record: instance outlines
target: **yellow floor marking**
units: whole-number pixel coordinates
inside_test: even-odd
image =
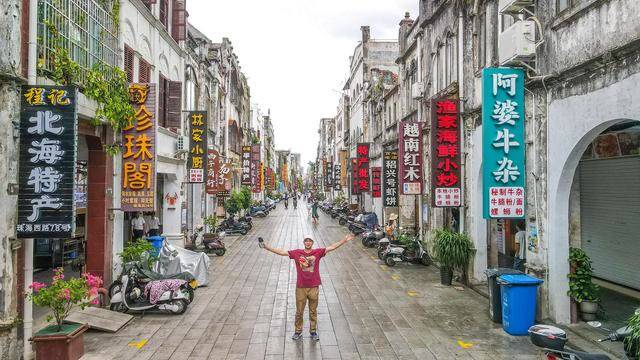
[[[418,292],[411,290],[409,291],[407,291],[407,295],[411,297],[414,297],[418,295]]]
[[[385,271],[389,269],[384,265],[380,265],[380,268]]]
[[[400,279],[400,275],[395,274],[390,277],[394,280],[398,280]]]
[[[138,342],[133,341],[129,343],[128,342],[128,346],[137,348],[138,349],[142,348],[148,341],[147,339],[144,339]]]
[[[457,343],[460,347],[464,349],[468,349],[472,347],[474,345],[471,343],[466,343],[460,340],[458,340]]]

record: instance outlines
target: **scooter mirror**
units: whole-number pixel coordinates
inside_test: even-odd
[[[602,323],[598,321],[591,321],[587,322],[588,325],[595,328],[600,328],[602,325]]]

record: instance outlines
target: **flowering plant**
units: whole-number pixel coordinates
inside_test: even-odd
[[[55,318],[59,332],[65,318],[69,315],[70,311],[74,305],[78,305],[83,309],[90,304],[98,304],[99,300],[98,296],[98,290],[102,285],[103,281],[100,277],[86,273],[80,278],[74,278],[66,279],[62,268],[56,269],[50,285],[37,282],[33,282],[29,287],[31,291],[26,294],[33,302],[36,306],[49,307],[54,314],[47,316],[47,322]]]

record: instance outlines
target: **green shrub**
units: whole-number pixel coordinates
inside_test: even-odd
[[[596,301],[598,298],[599,286],[592,282],[592,274],[593,274],[590,257],[580,248],[570,248],[569,262],[575,267],[575,271],[567,275],[569,279],[569,291],[566,293],[577,302],[579,303],[583,301]]]
[[[461,270],[465,274],[470,259],[473,252],[473,245],[468,236],[465,234],[453,232],[447,229],[439,229],[434,231],[434,256],[438,261],[442,267]]]

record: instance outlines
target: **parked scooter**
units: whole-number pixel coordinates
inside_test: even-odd
[[[201,225],[199,225],[191,236],[191,245],[184,247],[189,250],[215,254],[218,256],[222,256],[226,253],[226,248],[222,240],[225,236],[227,234],[223,231],[217,233],[204,233],[204,227]],[[198,237],[202,237],[202,246],[196,246],[199,242],[197,241]]]
[[[223,220],[220,226],[219,225],[219,230],[224,232],[229,235],[238,235],[236,234],[246,235],[249,230],[248,226],[242,222],[236,221],[230,218],[226,218],[228,219]]]
[[[239,218],[238,219],[239,222],[244,223],[247,225],[249,230],[252,228],[252,217],[246,214],[245,215]]]
[[[189,305],[188,282],[186,282],[176,289],[164,291],[154,305],[150,301],[149,296],[145,295],[145,287],[151,280],[138,277],[137,271],[132,269],[126,274],[122,276],[122,285],[118,292],[116,290],[111,298],[110,308],[112,311],[125,312],[132,310],[137,311],[160,310],[168,311],[173,314],[183,314]]]
[[[565,345],[568,340],[566,332],[559,328],[547,325],[534,325],[528,329],[530,341],[538,347],[543,348],[547,360],[610,360],[609,356],[602,354],[582,352],[565,347]],[[621,327],[604,338],[597,341],[601,342],[605,341],[622,342],[632,333],[630,327]],[[633,360],[638,360],[637,354],[640,342],[636,341],[632,343],[625,342],[624,350],[627,358]],[[601,327],[601,323],[597,322],[589,322],[588,324],[594,327]]]
[[[370,230],[363,233],[362,238],[362,244],[366,247],[373,247],[377,245],[379,241],[385,237],[385,235],[381,228],[376,224],[373,229]]]
[[[424,248],[418,236],[415,235],[411,237],[411,245],[390,245],[388,238],[384,238],[379,242],[382,246],[387,245],[386,249],[382,253],[382,258],[387,266],[394,266],[399,262],[403,262],[420,263],[426,266],[431,265],[432,260],[428,253]],[[404,237],[409,235],[400,235]]]

